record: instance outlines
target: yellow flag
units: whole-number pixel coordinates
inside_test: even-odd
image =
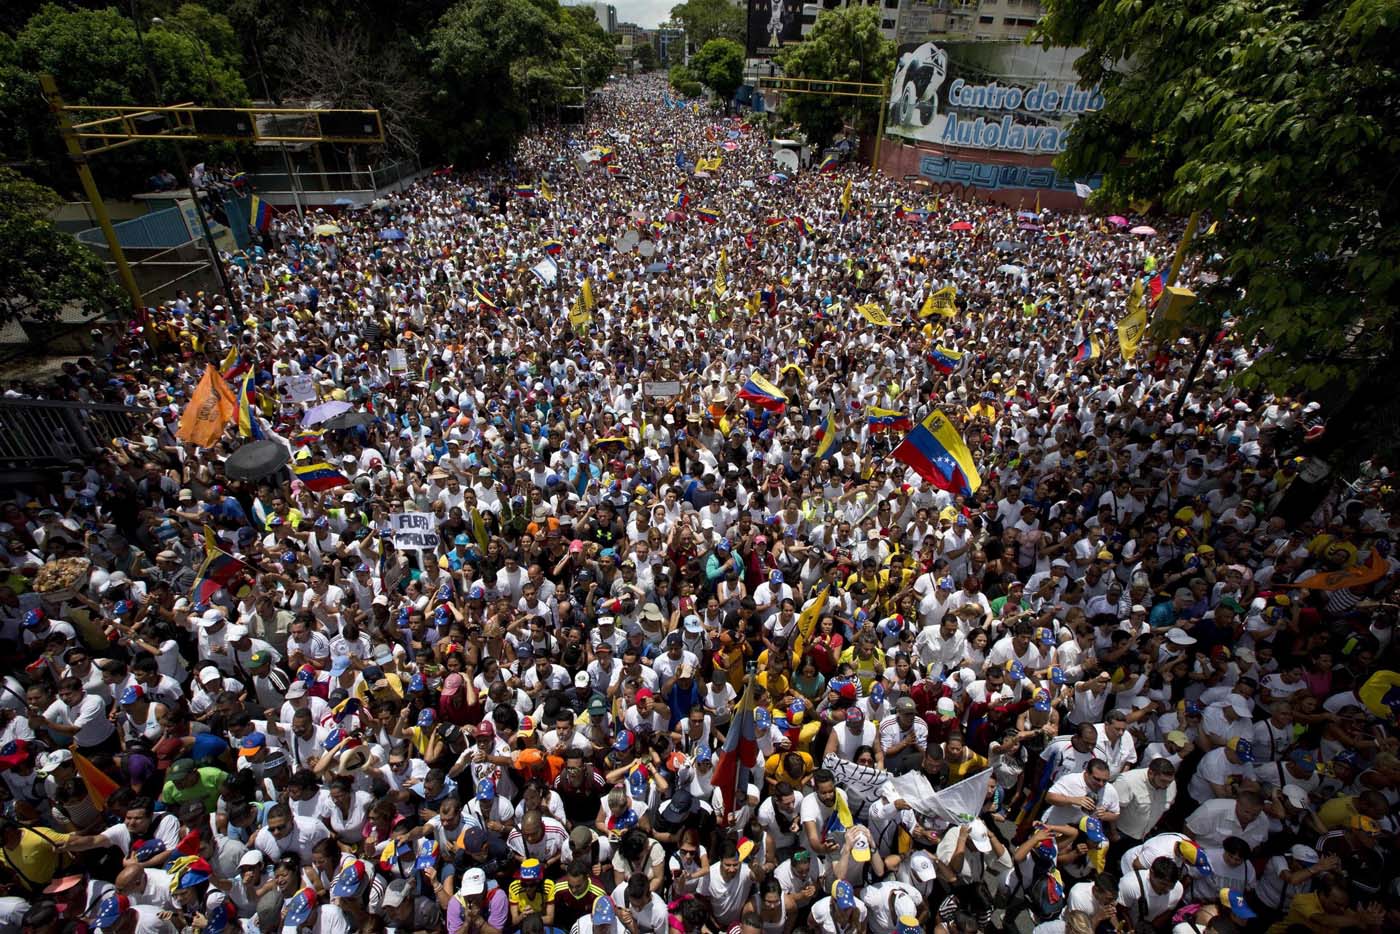
[[[489,534],[481,513],[476,507],[472,507],[470,514],[473,535],[479,548],[484,554],[487,550],[489,543]]]
[[[875,302],[856,306],[856,310],[865,320],[874,325],[884,327],[892,326],[894,322],[889,317],[885,311]]]
[[[540,195],[543,199],[551,202],[555,200],[554,196],[547,184],[543,179],[541,179],[538,186],[538,190]]]
[[[585,330],[593,318],[583,303],[582,296],[578,296],[575,301],[569,313],[569,322],[571,327],[575,332],[580,333]]]
[[[936,315],[947,318],[955,317],[957,313],[955,301],[957,290],[955,285],[948,285],[932,293],[927,297],[919,314],[920,319]]]
[[[721,249],[717,266],[713,288],[717,297],[724,298],[728,291],[727,278],[727,258],[725,250]]]
[[[239,406],[232,390],[212,365],[208,365],[181,417],[176,435],[181,440],[202,447],[211,447],[222,435],[225,426],[237,416]]]
[[[793,644],[794,658],[800,659],[805,643],[811,639],[828,598],[830,589],[828,584],[817,597],[800,613],[797,624],[797,635]],[[832,420],[828,419],[828,434],[834,438],[835,433],[832,429]]]
[[[584,310],[588,312],[594,311],[597,307],[597,303],[590,278],[586,278],[582,284],[581,296]]]
[[[851,206],[852,181],[847,179],[843,191],[841,198],[841,217],[844,219],[850,215]]]
[[[746,309],[752,314],[757,314],[760,308],[760,293],[756,292],[751,294],[745,304]]]
[[[1148,320],[1141,279],[1136,279],[1127,301],[1127,315],[1117,323],[1117,331],[1120,348],[1125,361],[1131,361],[1137,352],[1142,337],[1147,327]]]

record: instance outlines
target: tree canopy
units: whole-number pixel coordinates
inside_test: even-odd
[[[65,304],[74,303],[91,310],[114,307],[120,298],[112,279],[97,256],[68,234],[59,231],[48,216],[61,202],[56,192],[28,180],[9,168],[0,168],[0,323],[21,317],[36,320],[53,319]]]
[[[1247,385],[1277,390],[1323,392],[1336,401],[1353,399],[1329,425],[1328,443],[1348,460],[1395,444],[1400,399],[1390,386],[1400,361],[1400,187],[1393,180],[1400,157],[1400,79],[1400,4],[1393,0],[1351,0],[1333,5],[1305,0],[1225,0],[1204,6],[1180,0],[1127,4],[1098,0],[1047,0],[1039,37],[1046,43],[1085,49],[1075,66],[1084,84],[1102,87],[1104,107],[1077,120],[1058,168],[1068,178],[1104,174],[1095,204],[1114,208],[1142,198],[1175,212],[1204,211],[1214,231],[1198,239],[1195,252],[1220,275],[1196,310],[1213,323],[1225,315],[1264,349],[1240,379]]]
[[[730,101],[742,82],[745,53],[743,46],[732,39],[710,39],[692,58],[689,70],[696,79],[714,92],[721,101]]]
[[[737,6],[729,0],[689,0],[685,3],[672,7],[670,15],[672,21],[681,25],[686,31],[688,40],[692,47],[701,48],[712,39],[723,38],[743,43],[745,39],[745,6]]]
[[[886,85],[891,81],[895,63],[895,44],[880,35],[880,9],[867,6],[850,6],[824,11],[817,17],[811,36],[799,44],[783,49],[776,58],[787,76],[829,80],[871,82]],[[784,118],[797,123],[813,144],[824,145],[836,135],[848,120],[866,133],[874,130],[882,102],[824,95],[790,94],[784,96],[782,111]]]

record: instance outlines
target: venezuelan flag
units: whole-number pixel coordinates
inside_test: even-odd
[[[825,425],[819,431],[819,440],[816,452],[817,460],[828,458],[834,452],[837,439],[837,433],[834,412],[828,415]]]
[[[473,292],[476,299],[480,304],[493,310],[500,310],[500,306],[495,302],[493,297],[479,284],[473,284]]]
[[[787,400],[785,394],[760,374],[755,371],[743,385],[737,393],[738,397],[754,405],[771,412],[780,413],[784,411]]]
[[[533,185],[516,185],[515,190],[516,196],[522,198],[534,198],[537,193]]]
[[[293,465],[293,472],[296,479],[301,481],[311,492],[321,492],[350,484],[348,477],[330,464],[323,462]]]
[[[252,439],[262,439],[263,435],[260,425],[252,408],[252,383],[254,375],[251,369],[243,374],[237,396],[238,406],[238,422],[240,436]]]
[[[980,475],[975,466],[972,455],[957,430],[941,411],[935,410],[918,426],[913,429],[893,452],[893,457],[939,488],[958,495],[971,496],[981,485]]]
[[[678,191],[673,201],[673,209],[678,210],[684,210],[689,203],[689,195],[683,191]]]
[[[232,592],[231,586],[240,574],[248,570],[248,565],[218,548],[216,536],[210,527],[205,526],[204,531],[205,550],[206,554],[191,592],[192,602],[207,602],[221,589],[228,589]]]
[[[555,239],[551,239],[543,242],[542,246],[544,250],[548,255],[555,256],[559,255],[562,251],[563,245],[562,241]]]
[[[237,347],[230,349],[221,363],[220,368],[220,374],[227,382],[236,379],[249,369],[250,364]]]
[[[718,211],[705,207],[696,208],[695,214],[703,222],[712,224],[716,223],[720,220],[721,216]]]
[[[787,222],[789,218],[780,216],[778,217],[768,217],[764,219],[765,227],[770,230],[781,226]]]
[[[720,789],[726,814],[733,811],[739,783],[742,776],[739,768],[751,769],[756,765],[758,753],[756,718],[756,701],[754,687],[754,676],[749,675],[743,696],[734,711],[730,727],[727,732],[724,746],[715,765],[712,780],[713,787]]]
[[[1097,358],[1101,355],[1101,346],[1097,337],[1092,335],[1081,342],[1076,351],[1074,358],[1074,362],[1083,362]]]
[[[323,432],[316,429],[302,429],[293,434],[290,440],[295,447],[304,447],[322,440],[323,436]]]
[[[894,410],[890,410],[872,406],[867,412],[867,424],[873,434],[885,431],[908,431],[912,429],[912,420],[908,414]]]
[[[944,374],[951,374],[960,364],[962,357],[962,353],[937,345],[929,354],[928,359],[935,369]]]
[[[249,212],[250,226],[258,232],[264,232],[269,229],[274,212],[270,205],[254,194],[250,200]]]
[[[1152,303],[1156,303],[1166,286],[1169,272],[1169,268],[1163,268],[1156,274],[1149,277],[1146,284],[1150,293]]]
[[[838,155],[834,153],[827,153],[824,157],[817,170],[824,173],[834,171],[840,163],[840,159]]]
[[[799,216],[793,216],[791,220],[801,236],[805,237],[810,235],[811,231],[811,226],[805,217]]]

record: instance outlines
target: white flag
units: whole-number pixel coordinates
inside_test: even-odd
[[[1074,187],[1077,195],[1081,198],[1087,199],[1093,192],[1092,188],[1086,184],[1078,182],[1074,182]]]
[[[546,256],[541,261],[531,268],[531,272],[543,283],[546,288],[554,288],[558,275],[558,265],[552,257]]]

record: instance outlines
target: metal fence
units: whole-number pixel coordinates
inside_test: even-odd
[[[20,399],[0,399],[0,469],[11,470],[60,465],[76,458],[84,458],[96,450],[109,445],[114,439],[130,437],[147,416],[144,410],[118,405]]]
[[[415,160],[397,160],[366,167],[357,171],[334,171],[320,172],[298,169],[296,173],[296,188],[286,172],[273,170],[255,172],[250,175],[254,190],[264,193],[301,191],[307,193],[330,192],[377,191],[400,183],[411,178],[421,169]]]
[[[192,236],[181,209],[177,206],[149,213],[145,215],[113,224],[123,249],[163,249],[181,246],[190,240]],[[105,234],[100,227],[94,227],[77,233],[77,239],[87,245],[106,248]]]

